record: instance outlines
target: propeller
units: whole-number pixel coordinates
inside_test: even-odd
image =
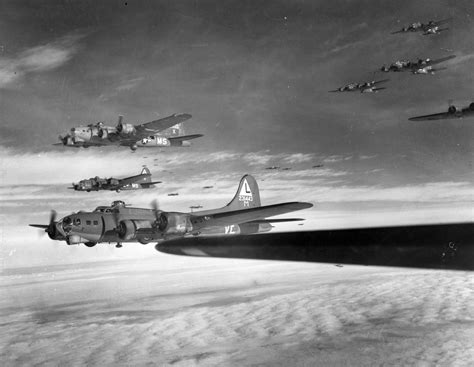
[[[151,204],[155,217],[155,221],[154,226],[160,230],[163,231],[165,230],[168,224],[168,220],[166,215],[159,208],[158,200],[154,199]]]
[[[30,226],[38,228],[44,229],[44,232],[48,234],[51,239],[56,239],[56,223],[55,218],[56,220],[57,212],[54,210],[52,210],[50,216],[50,220],[48,225],[36,224],[30,224]]]
[[[123,117],[124,116],[120,115],[118,117],[117,131],[118,132],[120,133],[123,129]]]
[[[448,102],[448,112],[450,113],[454,113],[456,112],[456,108],[453,104],[453,100],[451,99],[449,99]]]

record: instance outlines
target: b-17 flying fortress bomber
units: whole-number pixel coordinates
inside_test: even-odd
[[[82,211],[74,213],[56,221],[56,213],[52,211],[49,225],[35,224],[29,226],[44,229],[52,240],[65,241],[69,245],[85,244],[88,248],[102,242],[117,243],[116,247],[122,247],[122,242],[138,242],[145,244],[152,242],[159,242],[189,236],[204,236],[250,234],[271,231],[272,223],[304,220],[300,218],[267,219],[266,218],[312,207],[312,203],[298,202],[290,202],[261,206],[259,190],[256,180],[251,175],[244,175],[240,181],[237,192],[232,200],[224,207],[212,210],[198,211],[187,213],[160,210],[155,200],[152,209],[128,207],[123,201],[114,201],[111,206],[100,206],[91,212]]]
[[[144,167],[139,175],[137,175],[121,179],[113,178],[101,178],[97,176],[93,178],[81,180],[77,183],[74,183],[68,188],[77,191],[87,191],[85,192],[105,190],[120,192],[122,190],[134,190],[155,188],[155,184],[161,183],[161,181],[157,181],[153,182],[151,178],[151,174],[148,168]]]
[[[427,24],[419,22],[412,23],[412,24],[392,33],[393,34],[412,32],[422,32],[422,35],[427,35],[440,34],[441,32],[449,30],[449,28],[439,28],[444,24],[448,22],[451,19],[449,18],[437,21],[430,20]]]
[[[446,112],[436,113],[428,115],[418,116],[409,118],[410,121],[425,121],[434,120],[453,119],[457,119],[465,117],[474,116],[474,101],[468,105],[470,106],[461,109],[457,109],[454,105],[450,105]]]
[[[442,62],[452,59],[456,57],[455,55],[452,55],[438,59],[434,60],[429,58],[425,59],[419,59],[416,61],[399,60],[393,63],[388,66],[382,66],[380,70],[383,72],[403,72],[408,71],[414,74],[429,74],[433,75],[438,71],[444,70],[447,68],[433,68],[433,66]]]
[[[361,93],[371,93],[378,92],[378,91],[386,89],[387,88],[381,87],[377,87],[378,84],[387,82],[390,79],[386,79],[377,81],[374,80],[362,83],[351,83],[339,88],[338,89],[329,91],[330,92],[351,92],[358,91]]]
[[[53,145],[63,145],[69,147],[81,147],[86,148],[100,146],[128,146],[133,151],[140,147],[153,147],[157,148],[172,147],[185,147],[190,146],[189,140],[195,139],[204,136],[200,134],[186,135],[182,134],[182,130],[181,123],[193,117],[189,114],[184,113],[180,114],[174,114],[170,116],[143,124],[135,125],[123,122],[123,116],[119,116],[119,118],[117,126],[107,126],[102,122],[81,126],[71,128],[70,132],[64,136],[59,136],[60,142]]]

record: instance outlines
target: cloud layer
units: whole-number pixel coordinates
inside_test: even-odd
[[[474,313],[471,306],[474,292],[472,274],[461,272],[404,270],[345,266],[341,269],[330,265],[277,263],[207,259],[185,259],[161,255],[154,261],[110,263],[84,267],[41,269],[5,273],[2,286],[8,296],[1,300],[3,330],[1,358],[8,364],[23,363],[86,364],[143,365],[148,363],[177,366],[192,365],[350,365],[355,366],[373,364],[402,365],[468,365],[474,357],[474,350],[471,345]],[[54,292],[54,298],[45,296],[48,289]]]

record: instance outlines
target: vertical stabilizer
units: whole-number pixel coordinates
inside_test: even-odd
[[[240,181],[236,194],[232,200],[226,205],[226,210],[238,210],[261,206],[259,190],[258,185],[254,177],[250,175],[244,175]]]
[[[142,175],[151,175],[151,173],[149,169],[147,167],[143,167],[142,171],[141,172]]]

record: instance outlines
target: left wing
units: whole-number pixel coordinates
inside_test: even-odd
[[[189,114],[183,113],[181,114],[174,114],[170,116],[139,125],[135,126],[136,132],[133,138],[137,141],[150,136],[159,132],[167,129],[175,125],[185,121],[193,117]]]
[[[155,247],[158,251],[176,255],[290,261],[295,261],[342,264],[445,269],[474,270],[474,223],[455,223],[449,224],[423,225],[390,227],[283,232],[242,235],[209,237],[201,236],[180,238],[159,243]]]
[[[462,117],[462,115],[450,113],[448,112],[441,112],[443,113],[438,113],[414,117],[409,118],[410,121],[421,121],[436,120],[449,119],[458,118]]]
[[[223,226],[261,220],[270,217],[298,210],[307,209],[314,205],[310,203],[300,202],[290,202],[271,205],[239,210],[223,212],[214,214],[197,216],[195,215],[191,215],[191,222],[196,229],[217,226]]]

